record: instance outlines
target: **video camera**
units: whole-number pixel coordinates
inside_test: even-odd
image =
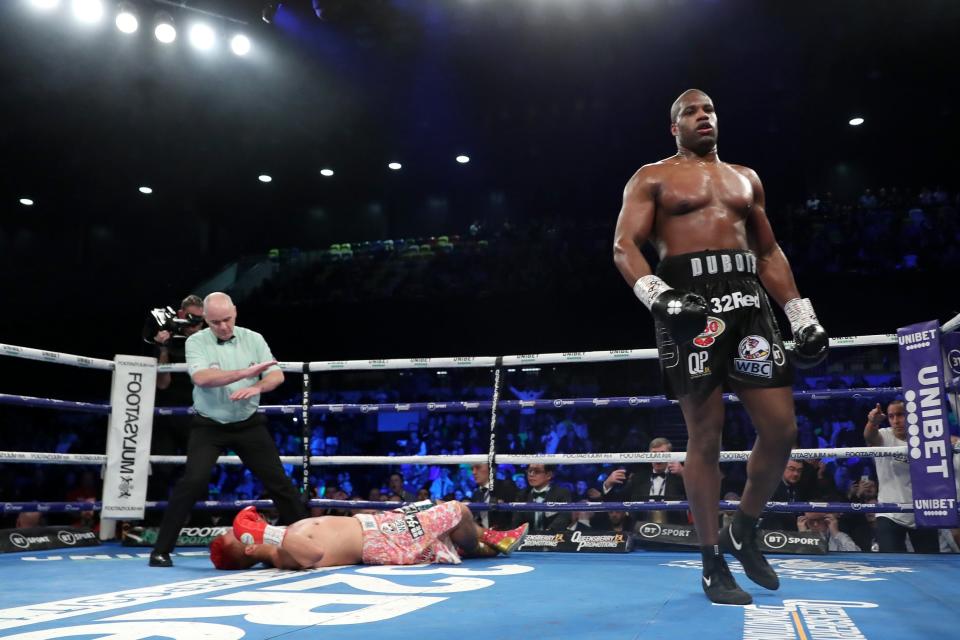
[[[143,338],[148,344],[158,344],[154,338],[158,332],[165,330],[171,333],[171,340],[183,340],[187,337],[183,332],[184,328],[198,325],[204,322],[203,317],[188,313],[181,319],[171,306],[149,310],[142,334]]]

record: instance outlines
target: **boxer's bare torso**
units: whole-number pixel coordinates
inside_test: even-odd
[[[362,562],[363,534],[360,522],[355,517],[337,516],[321,516],[298,521],[287,528],[288,533],[295,532],[308,538],[323,551],[322,560],[310,566],[302,566],[290,554],[279,547],[262,545],[258,548],[257,559],[266,562],[280,569],[301,569],[358,564]]]
[[[653,196],[653,224],[650,240],[656,248],[660,257],[707,250],[748,249],[747,223],[755,200],[755,193],[749,177],[752,172],[743,167],[718,161],[709,161],[674,156],[646,166],[635,176]]]

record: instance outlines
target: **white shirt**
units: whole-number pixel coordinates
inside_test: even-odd
[[[878,480],[878,501],[884,503],[912,503],[912,486],[908,461],[904,458],[896,457],[878,457],[875,461]],[[878,513],[877,517],[888,518],[901,525],[915,529],[915,519],[913,513]],[[896,438],[891,427],[880,428],[878,432],[882,440],[882,446],[904,446],[905,442]]]

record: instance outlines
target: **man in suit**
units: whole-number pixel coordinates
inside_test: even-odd
[[[603,483],[604,501],[662,501],[685,500],[686,496],[682,474],[683,466],[679,463],[658,462],[648,465],[640,465],[637,471],[627,477],[626,469],[614,470]],[[648,511],[635,513],[634,521],[643,522],[649,521],[674,524],[688,524],[686,511]],[[672,444],[667,438],[659,437],[650,442],[649,452],[672,452]]]
[[[471,465],[472,474],[477,486],[472,497],[472,502],[481,502],[492,504],[516,501],[519,490],[511,478],[496,479],[492,497],[487,487],[490,476],[490,466],[486,463]],[[499,530],[503,530],[511,528],[514,513],[509,512],[479,511],[473,514],[475,520],[481,527]]]
[[[804,469],[803,461],[796,459],[789,459],[783,473],[781,481],[771,497],[771,501],[780,502],[790,502],[807,501],[814,498],[801,481]],[[797,531],[797,515],[790,513],[771,513],[763,516],[762,521],[762,528],[769,530]]]
[[[573,496],[568,489],[553,484],[555,465],[545,465],[537,463],[529,465],[526,470],[528,488],[519,494],[518,499],[525,502],[571,502]],[[513,524],[517,526],[523,523],[529,523],[531,530],[562,531],[571,524],[571,517],[570,512],[548,512],[539,511],[535,512],[516,512]]]

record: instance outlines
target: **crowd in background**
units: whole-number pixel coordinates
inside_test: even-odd
[[[587,262],[607,254],[610,238],[605,228],[555,222],[549,225],[503,226],[491,231],[477,221],[462,235],[421,241],[382,241],[336,246],[312,264],[297,260],[260,288],[255,297],[261,301],[298,295],[307,290],[331,300],[457,295],[467,290],[480,295],[492,289],[540,287],[547,278],[563,279],[574,292]],[[837,204],[829,193],[814,195],[776,222],[779,238],[796,272],[851,272],[879,276],[897,270],[949,270],[960,266],[960,222],[957,195],[938,187],[912,191],[889,188],[866,190],[856,202]],[[496,453],[574,453],[644,451],[656,437],[668,436],[676,450],[684,450],[685,435],[678,409],[654,411],[639,409],[546,409],[500,412],[496,429]],[[309,434],[311,455],[364,455],[487,454],[490,447],[489,412],[443,413],[420,410],[387,422],[382,414],[326,414],[313,416]],[[469,465],[314,466],[310,479],[314,496],[354,500],[471,499],[477,490]],[[0,406],[5,450],[101,454],[105,449],[106,419],[101,416]],[[451,401],[489,399],[493,390],[489,379],[417,371],[381,382],[360,381],[351,389],[314,391],[314,403]],[[0,464],[0,495],[4,502],[99,499],[99,468],[54,465]],[[798,402],[798,448],[864,446],[862,418],[873,404],[892,395],[843,400],[802,400]],[[799,463],[796,500],[876,501],[876,479],[873,460],[858,458],[839,460],[826,457]],[[856,355],[840,354],[797,381],[797,389],[896,386],[898,382],[895,349],[867,349]],[[548,371],[512,375],[502,395],[511,399],[594,397],[611,394],[599,373],[564,374],[555,377]],[[617,465],[565,465],[554,471],[554,482],[567,490],[573,500],[595,499]],[[240,466],[220,466],[210,478],[210,499],[227,500],[260,498],[263,487]],[[723,442],[726,450],[750,450],[755,435],[743,410],[729,404]],[[294,416],[271,417],[271,429],[281,454],[302,454],[302,428]],[[862,549],[872,545],[862,520],[845,517],[819,525],[820,516],[810,515],[799,526],[841,526]],[[738,497],[746,478],[744,463],[724,463],[722,497]],[[527,488],[526,470],[510,465],[497,465],[496,478],[523,491]],[[92,513],[45,514],[49,523],[92,523]],[[642,385],[653,395],[661,392],[655,374],[645,373]],[[0,526],[13,526],[16,517],[7,515]],[[275,402],[298,404],[300,398],[292,396]],[[288,475],[297,479],[300,473],[288,464]]]

